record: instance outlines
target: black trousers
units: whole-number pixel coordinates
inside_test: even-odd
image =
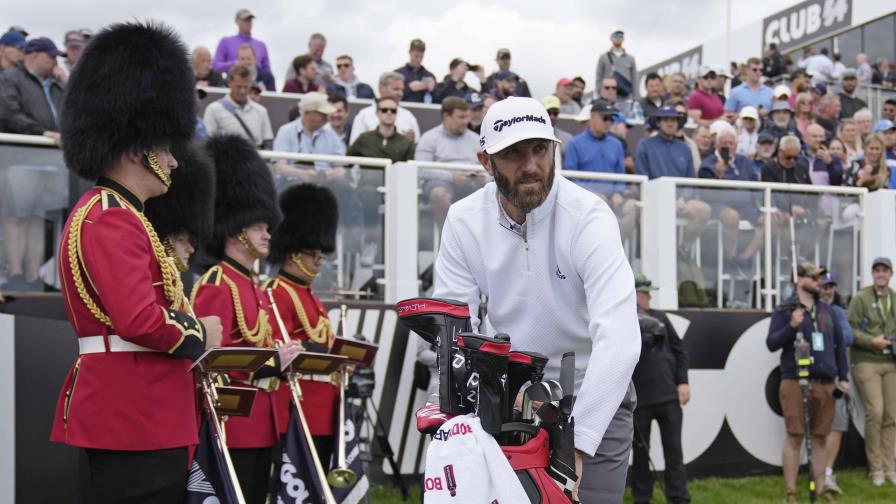
[[[146,451],[128,451],[93,449],[85,449],[88,458],[91,504],[180,504],[185,497],[188,472],[188,452],[186,447]]]
[[[229,448],[231,458],[246,504],[262,504],[266,502],[271,474],[273,448]]]
[[[635,440],[633,444],[633,464],[631,482],[632,496],[635,503],[649,503],[653,492],[654,476],[650,469],[648,458],[651,423],[656,420],[660,430],[665,463],[664,479],[667,501],[671,504],[690,502],[691,498],[687,489],[687,478],[685,469],[681,442],[682,420],[682,410],[677,400],[657,404],[637,407],[634,412]]]

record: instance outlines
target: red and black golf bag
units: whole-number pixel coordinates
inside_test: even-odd
[[[420,432],[431,434],[454,415],[473,413],[480,418],[483,429],[496,438],[532,503],[545,504],[567,504],[571,502],[571,490],[575,480],[573,424],[568,411],[563,412],[561,405],[542,405],[543,417],[531,413],[532,401],[523,404],[523,411],[515,410],[514,403],[520,390],[534,387],[549,390],[541,381],[548,358],[538,353],[510,351],[510,336],[498,333],[495,338],[472,333],[468,306],[455,300],[415,298],[397,303],[399,317],[407,327],[436,347],[439,376],[439,403],[425,405],[417,411],[417,427]],[[568,410],[571,410],[572,389],[570,385]]]

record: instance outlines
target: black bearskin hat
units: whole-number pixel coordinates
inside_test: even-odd
[[[95,180],[113,166],[122,154],[129,152],[136,153],[161,147],[175,147],[188,143],[193,137],[197,120],[195,81],[186,46],[170,27],[153,23],[124,23],[110,26],[91,38],[68,81],[61,116],[61,138],[67,167],[87,180]]]
[[[145,213],[159,236],[163,238],[184,232],[188,233],[194,245],[199,248],[210,239],[214,220],[215,182],[214,168],[211,160],[201,145],[195,143],[187,145],[185,149],[176,149],[173,154],[179,165],[171,174],[172,184],[164,195],[149,199],[145,205]]]
[[[302,250],[318,250],[328,254],[335,250],[336,235],[338,220],[338,208],[336,198],[329,188],[306,183],[293,186],[282,193],[279,200],[280,207],[283,213],[283,221],[272,235],[269,260],[272,264],[279,264],[292,254]]]
[[[219,259],[223,258],[226,238],[236,236],[245,228],[260,222],[267,223],[272,230],[280,223],[282,216],[276,202],[276,192],[271,172],[266,162],[262,160],[254,146],[246,139],[238,135],[215,135],[207,141],[206,147],[214,163],[216,175],[216,190],[213,235],[207,250],[211,256]]]

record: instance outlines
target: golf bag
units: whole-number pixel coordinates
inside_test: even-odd
[[[437,348],[437,362],[439,373],[439,404],[426,404],[417,411],[417,429],[423,433],[434,435],[445,421],[456,415],[472,413],[479,417],[484,431],[495,437],[532,503],[554,504],[571,502],[571,489],[575,480],[573,423],[569,415],[572,406],[542,405],[546,412],[537,425],[532,417],[526,418],[513,407],[520,390],[541,382],[548,357],[534,352],[510,351],[510,337],[504,333],[492,338],[470,332],[469,311],[465,304],[451,300],[418,298],[398,302],[399,318],[411,329]],[[571,402],[572,392],[571,385],[566,393]]]

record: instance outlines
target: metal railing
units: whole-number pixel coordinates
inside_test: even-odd
[[[675,203],[678,188],[730,190],[738,189],[762,192],[761,216],[774,212],[774,193],[804,193],[846,196],[858,199],[857,225],[861,233],[861,244],[857,245],[861,274],[856,273],[860,279],[868,281],[864,266],[870,263],[870,255],[890,255],[894,252],[887,237],[895,235],[893,227],[896,192],[879,190],[875,196],[873,209],[870,213],[866,211],[867,190],[863,188],[730,181],[690,178],[662,178],[648,181],[645,176],[558,170],[561,175],[574,180],[623,183],[639,187],[636,200],[640,213],[638,218],[637,247],[641,250],[639,267],[660,287],[655,303],[659,308],[673,309],[678,307],[675,257],[662,252],[676,249],[676,220]],[[260,151],[261,158],[271,161],[283,160],[301,163],[324,162],[348,166],[360,166],[383,171],[382,186],[377,181],[375,190],[382,198],[382,261],[375,267],[383,272],[377,283],[384,285],[384,301],[389,302],[419,294],[418,265],[419,170],[428,169],[467,172],[481,172],[481,165],[419,161],[395,164],[388,159]],[[772,250],[773,230],[771,219],[765,219],[763,224],[762,271],[764,286],[761,290],[764,309],[770,310],[776,297],[781,295],[774,279]],[[54,148],[56,143],[46,137],[0,133],[0,145],[23,148]],[[7,168],[0,159],[0,172]]]

